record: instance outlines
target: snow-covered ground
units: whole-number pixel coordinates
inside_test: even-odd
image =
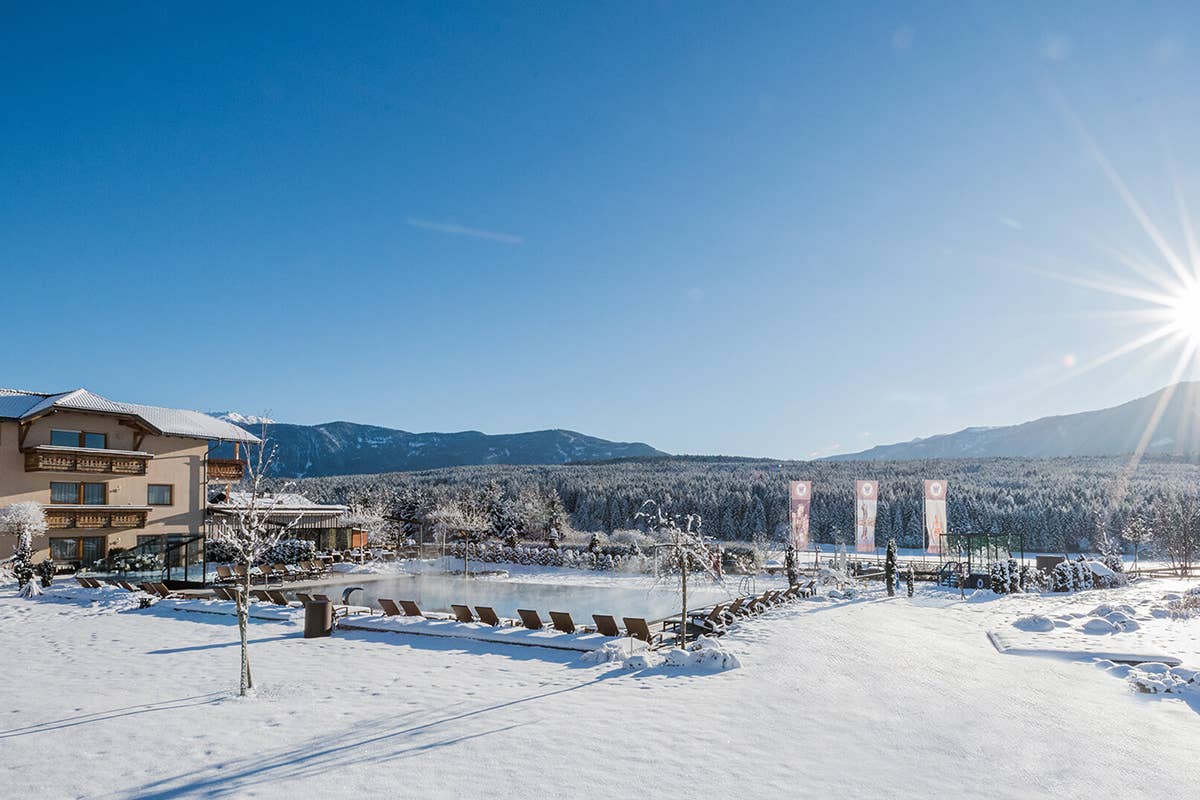
[[[1192,584],[1148,580],[1132,588],[1068,596],[960,597],[953,591],[922,587],[915,598],[885,598],[877,587],[855,601],[805,600],[738,625],[722,642],[742,666],[725,670],[652,666],[643,668],[541,648],[361,631],[340,631],[332,639],[304,640],[295,619],[251,623],[256,697],[236,698],[238,651],[232,617],[138,607],[134,594],[57,586],[41,600],[19,600],[11,586],[0,587],[0,660],[6,679],[0,710],[0,786],[5,797],[179,798],[184,797],[539,797],[691,795],[832,797],[1185,797],[1194,780],[1196,744],[1200,739],[1200,693],[1138,693],[1121,670],[1103,669],[1071,652],[1081,641],[1154,648],[1199,668],[1200,618],[1176,619],[1158,612]],[[1138,627],[1104,634],[1083,631],[1099,604],[1126,605]],[[1001,654],[987,637],[989,630],[1035,639],[1056,657]]]

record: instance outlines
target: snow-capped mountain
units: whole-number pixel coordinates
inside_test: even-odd
[[[421,470],[455,466],[498,464],[535,465],[632,457],[660,456],[666,454],[644,443],[615,442],[560,429],[511,434],[490,435],[475,431],[448,433],[413,433],[396,429],[346,422],[333,422],[311,426],[280,423],[268,424],[267,437],[276,447],[275,475],[300,477]],[[261,418],[221,416],[257,434],[261,432]]]
[[[265,416],[259,415],[248,415],[233,411],[209,411],[207,415],[220,419],[242,426],[251,425],[274,424],[275,420]]]
[[[899,460],[949,458],[1113,456],[1132,454],[1141,447],[1150,455],[1200,454],[1200,382],[1183,382],[1138,399],[1111,408],[1046,418],[1011,426],[967,428],[958,432],[875,447],[861,452],[831,456],[828,460]]]

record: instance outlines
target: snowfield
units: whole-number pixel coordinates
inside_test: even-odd
[[[237,630],[232,617],[137,606],[137,597],[117,590],[90,591],[57,584],[39,600],[18,599],[12,584],[0,588],[0,660],[6,675],[0,722],[0,786],[5,797],[86,798],[609,797],[705,794],[740,797],[1188,797],[1200,735],[1200,691],[1192,679],[1200,662],[1200,617],[1163,612],[1193,584],[1155,580],[1126,589],[1063,596],[968,596],[932,588],[889,600],[876,588],[853,600],[804,600],[738,625],[711,654],[658,652],[641,664],[610,646],[592,654],[381,632],[339,631],[332,639],[304,640],[295,620],[255,620],[250,628],[257,695],[239,700]],[[1179,658],[1184,666],[1126,667],[1075,652],[1099,639],[1106,650],[1150,648]],[[1041,655],[1001,654],[987,633],[1000,632]],[[1084,631],[1089,620],[1104,620],[1113,632]]]

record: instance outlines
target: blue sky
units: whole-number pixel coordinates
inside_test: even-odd
[[[856,4],[503,4],[380,3],[346,9],[316,5],[167,7],[92,4],[46,12],[9,8],[0,37],[0,269],[6,286],[0,385],[55,390],[82,385],[120,400],[261,413],[301,424],[343,419],[417,430],[514,431],[558,427],[680,451],[801,458],[938,433],[1114,404],[1157,389],[1172,376],[1171,352],[1136,352],[1088,371],[1081,368],[1146,329],[1103,314],[1139,304],[1046,275],[1095,273],[1145,282],[1111,254],[1114,247],[1165,271],[1167,264],[1096,158],[1098,148],[1169,241],[1185,247],[1174,189],[1200,209],[1200,13],[1184,4]]]

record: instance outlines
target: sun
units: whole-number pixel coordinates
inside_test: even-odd
[[[1200,346],[1200,281],[1193,280],[1183,286],[1179,294],[1170,301],[1169,305],[1173,326],[1177,332],[1183,334],[1194,346]]]

